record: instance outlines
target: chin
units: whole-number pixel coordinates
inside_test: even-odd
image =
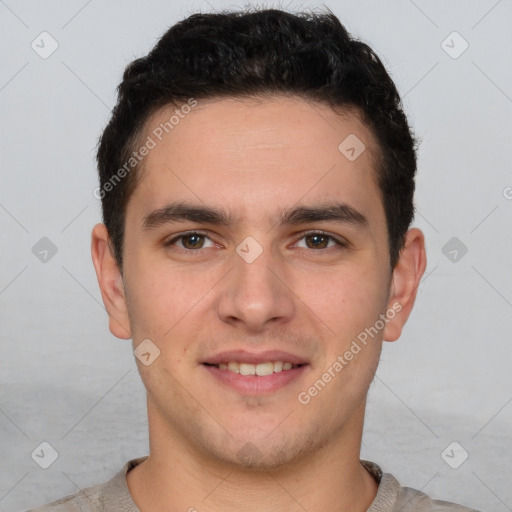
[[[230,442],[216,443],[207,448],[211,456],[219,462],[238,470],[244,469],[256,472],[264,472],[289,467],[295,463],[299,463],[325,443],[317,428],[308,432],[296,433],[287,432],[278,438],[274,437],[270,440],[268,435],[256,437],[251,441],[249,435],[244,436],[244,439],[230,439]]]
[[[253,444],[248,442],[239,450],[228,454],[224,451],[214,454],[218,461],[231,467],[235,468],[239,471],[243,469],[255,472],[266,472],[272,470],[277,470],[283,467],[289,466],[295,457],[295,454],[288,452],[288,453],[272,451],[272,453],[262,452]]]

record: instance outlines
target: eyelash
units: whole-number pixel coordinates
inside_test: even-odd
[[[321,231],[310,231],[303,234],[298,240],[298,241],[303,239],[309,236],[316,235],[320,235],[329,239],[329,241],[334,241],[339,247],[331,247],[320,249],[311,249],[312,251],[317,252],[323,252],[329,249],[342,249],[348,247],[348,243],[341,240],[325,232]],[[200,231],[189,231],[181,234],[164,243],[165,247],[170,247],[176,244],[176,242],[188,236],[193,235],[198,235],[209,239],[213,242],[207,234]],[[188,253],[200,254],[208,248],[193,249],[178,248],[181,252]]]

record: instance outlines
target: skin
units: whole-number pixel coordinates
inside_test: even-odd
[[[127,205],[123,273],[118,269],[104,224],[95,225],[92,235],[92,256],[113,335],[123,339],[133,338],[133,348],[147,338],[159,348],[160,354],[149,367],[136,360],[147,392],[150,458],[127,474],[129,491],[141,512],[198,510],[203,511],[300,511],[367,510],[377,493],[377,484],[359,461],[366,397],[379,360],[383,340],[396,341],[410,313],[426,263],[423,233],[417,229],[408,230],[405,247],[393,272],[390,268],[385,213],[375,174],[376,140],[355,111],[334,112],[330,107],[295,97],[270,96],[258,101],[232,98],[202,101],[144,158],[141,179]],[[209,356],[232,348],[256,352],[278,348],[303,357],[309,364],[299,377],[286,386],[266,395],[247,395],[216,381],[201,363]],[[169,223],[150,229],[142,229],[146,215],[176,200],[228,210],[237,222],[226,226],[189,221]],[[331,201],[346,203],[366,217],[367,225],[326,221],[282,226],[278,221],[279,210]],[[307,405],[297,401],[298,393],[308,390],[366,328],[374,326],[380,315],[399,303],[401,309]],[[355,134],[367,147],[355,161],[349,161],[337,147],[350,134]],[[247,263],[235,250],[248,235],[254,238],[264,251],[253,263]],[[150,120],[144,138],[171,116],[175,106],[158,111]],[[198,229],[206,238],[179,239],[174,245],[164,245],[181,234]],[[346,242],[344,248],[328,238],[305,236],[320,231]],[[248,462],[237,454],[249,445],[256,455]]]

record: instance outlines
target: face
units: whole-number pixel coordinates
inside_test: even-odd
[[[384,208],[375,177],[375,140],[355,112],[335,113],[331,108],[297,98],[270,97],[259,101],[226,99],[198,103],[160,142],[154,130],[170,119],[175,107],[163,110],[151,117],[144,139],[149,135],[157,142],[144,159],[141,178],[126,210],[122,304],[110,315],[117,316],[115,335],[133,338],[134,347],[149,339],[151,365],[136,361],[147,392],[150,428],[182,443],[203,457],[232,464],[270,468],[295,461],[343,438],[356,423],[361,427],[366,394],[378,362],[383,337],[403,324],[391,274]],[[350,135],[356,152],[338,145]],[[362,146],[353,143],[357,138],[366,148],[354,159]]]

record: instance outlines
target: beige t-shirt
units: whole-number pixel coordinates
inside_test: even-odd
[[[76,494],[68,496],[46,505],[33,509],[27,512],[140,512],[130,495],[126,480],[126,474],[134,467],[146,460],[147,456],[128,461],[118,473],[108,482],[80,490]],[[362,464],[374,477],[379,484],[377,495],[367,512],[478,512],[477,510],[444,501],[432,500],[425,493],[406,487],[401,487],[397,480],[389,473],[384,473],[378,465],[372,462],[361,460]]]

